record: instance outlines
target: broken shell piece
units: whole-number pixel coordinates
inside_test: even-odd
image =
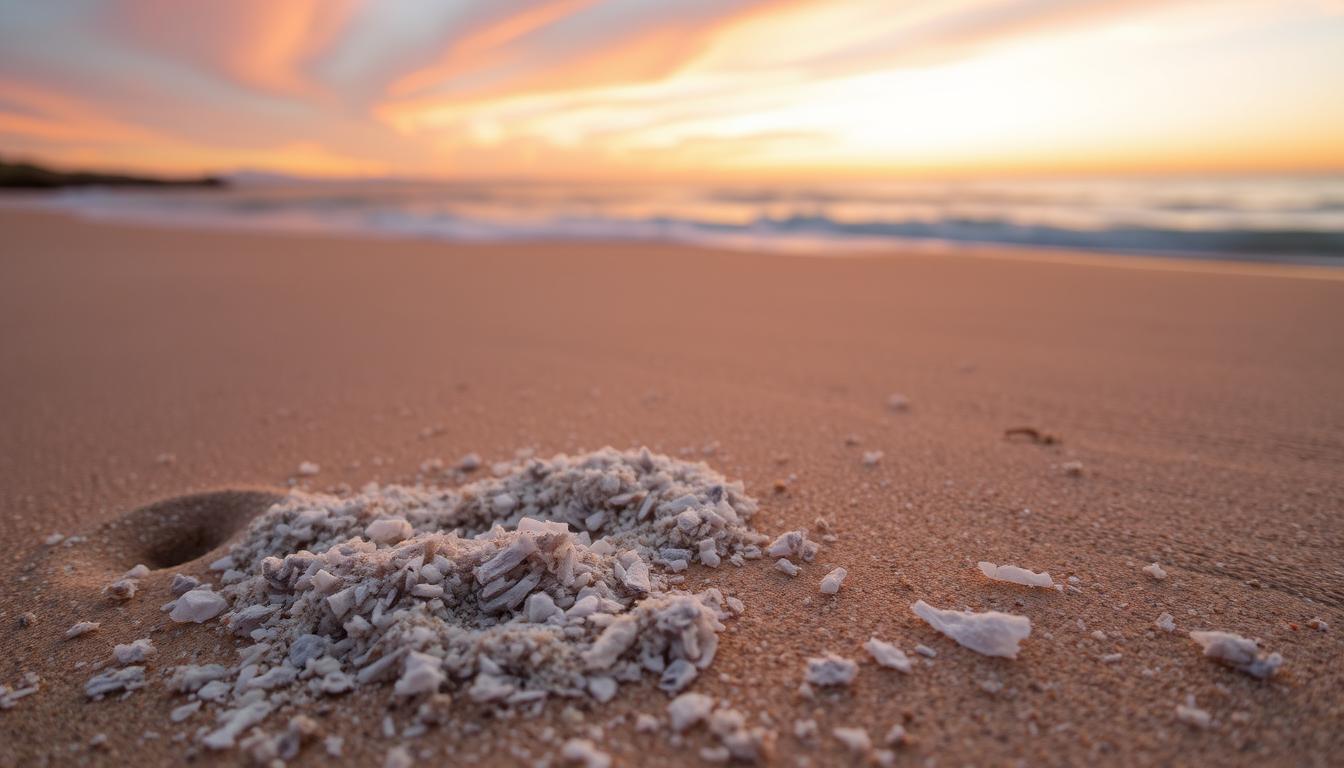
[[[893,393],[888,397],[887,404],[889,409],[895,412],[904,412],[909,410],[910,406],[910,401],[904,394],[898,393]]]
[[[365,534],[369,539],[378,543],[388,545],[400,542],[411,536],[413,532],[412,526],[404,519],[399,517],[377,519],[371,522],[365,527]]]
[[[1177,705],[1175,709],[1175,716],[1178,721],[1190,726],[1201,730],[1210,728],[1212,725],[1212,717],[1208,712],[1195,706]]]
[[[175,708],[170,711],[170,720],[175,723],[181,722],[189,718],[202,707],[203,701],[197,700],[182,705]]]
[[[64,634],[65,639],[70,639],[75,638],[96,630],[100,627],[100,622],[81,621],[71,626]]]
[[[1170,633],[1175,631],[1176,627],[1173,616],[1169,613],[1163,612],[1159,616],[1154,622],[1155,626],[1164,631]]]
[[[1278,653],[1268,653],[1261,650],[1255,641],[1233,633],[1218,631],[1191,631],[1190,638],[1202,647],[1205,656],[1256,678],[1265,679],[1274,675],[1283,662],[1282,656]]]
[[[174,606],[169,615],[172,620],[180,623],[189,622],[202,623],[215,617],[227,609],[228,604],[225,598],[209,589],[196,589],[187,592],[177,598]]]
[[[175,596],[179,596],[187,592],[200,586],[201,582],[196,578],[192,576],[180,573],[175,573],[170,584],[170,592]]]
[[[841,567],[837,567],[823,577],[820,583],[820,591],[824,594],[837,594],[847,576],[847,569]]]
[[[156,649],[151,640],[143,637],[128,644],[118,644],[114,647],[113,654],[114,658],[118,664],[123,665],[134,664],[142,662],[155,653]]]
[[[865,729],[853,727],[837,727],[832,730],[833,736],[844,745],[854,756],[865,756],[872,748],[871,739]]]
[[[678,733],[683,732],[695,724],[708,718],[713,708],[713,699],[706,695],[698,693],[684,693],[673,699],[668,705],[667,709],[671,728]]]
[[[894,645],[872,637],[863,646],[880,666],[895,669],[907,674],[912,673],[912,665],[905,653]]]
[[[405,656],[402,674],[394,686],[394,694],[401,697],[412,697],[420,694],[436,692],[445,678],[440,657],[429,654],[410,650]]]
[[[807,532],[803,530],[795,530],[782,534],[774,540],[766,550],[766,554],[772,557],[783,558],[797,556],[806,562],[811,562],[820,549],[820,545],[808,539]]]
[[[579,765],[585,768],[608,768],[613,763],[610,755],[597,749],[593,742],[587,739],[573,738],[565,742],[561,750],[561,756],[564,761],[570,764]]]
[[[996,565],[992,562],[982,561],[977,564],[983,574],[993,580],[1013,583],[1025,586],[1047,588],[1052,588],[1054,583],[1048,571],[1038,573],[1012,565]]]
[[[837,655],[828,653],[824,656],[808,658],[806,662],[806,668],[805,679],[807,683],[821,686],[850,685],[857,674],[858,668],[855,662]]]
[[[801,569],[786,558],[782,558],[776,561],[776,568],[791,577],[795,577],[800,573]]]
[[[119,669],[105,672],[95,676],[87,681],[85,685],[85,693],[88,698],[94,699],[119,691],[132,691],[145,686],[144,667],[140,666],[129,666]]]
[[[878,450],[865,452],[862,457],[862,464],[866,466],[874,466],[880,463],[884,455],[883,451]]]
[[[121,578],[106,585],[102,590],[104,595],[112,600],[123,602],[129,600],[135,595],[138,590],[138,581],[133,578]]]
[[[920,600],[911,606],[912,611],[935,629],[967,648],[987,656],[1015,658],[1020,650],[1019,643],[1031,634],[1031,623],[1028,617],[991,611],[981,613],[937,609]]]
[[[307,461],[303,461],[297,466],[296,475],[304,477],[310,477],[319,474],[320,470],[320,465],[315,462]]]
[[[1143,572],[1157,580],[1163,580],[1167,578],[1167,572],[1156,562],[1154,562],[1143,568]]]

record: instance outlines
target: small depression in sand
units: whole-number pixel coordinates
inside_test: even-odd
[[[164,606],[177,621],[220,621],[241,641],[237,665],[185,665],[166,670],[168,688],[185,697],[183,720],[204,708],[214,710],[210,723],[196,715],[195,737],[207,748],[227,748],[278,709],[302,714],[306,705],[365,686],[390,683],[390,697],[419,705],[417,717],[429,724],[450,696],[513,709],[538,708],[551,697],[613,698],[621,684],[651,675],[669,695],[684,690],[713,659],[724,621],[742,610],[742,603],[713,589],[685,592],[681,573],[694,563],[716,568],[761,557],[764,538],[748,525],[757,505],[742,489],[702,463],[686,463],[648,452],[606,449],[585,455],[522,460],[495,466],[491,476],[453,489],[371,485],[348,497],[296,492],[280,497],[258,493],[188,497],[141,509],[142,524],[175,527],[179,536],[145,535],[144,559],[160,568],[191,559],[236,532],[229,527],[264,505],[224,556],[211,563],[217,585],[177,577],[174,602]],[[122,670],[129,690],[143,683],[130,666]],[[210,509],[236,509],[239,517],[207,514]]]
[[[173,497],[135,510],[100,527],[92,538],[107,548],[112,567],[123,569],[142,563],[153,569],[172,568],[199,559],[224,545],[253,519],[283,498],[283,494],[263,489],[214,491]]]

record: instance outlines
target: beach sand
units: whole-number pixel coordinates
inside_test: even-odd
[[[830,729],[863,726],[877,743],[898,722],[910,733],[896,764],[1327,765],[1340,760],[1344,714],[1344,280],[1334,271],[986,251],[827,258],[720,252],[659,244],[454,244],[135,228],[11,210],[0,212],[0,489],[6,546],[0,554],[0,684],[38,673],[43,688],[0,714],[0,764],[180,764],[194,743],[172,740],[206,721],[172,725],[160,670],[189,659],[230,659],[234,642],[215,624],[174,626],[161,611],[174,571],[205,575],[208,554],[178,566],[262,509],[261,496],[220,496],[206,527],[111,525],[152,503],[211,489],[284,489],[305,460],[322,468],[299,484],[313,488],[413,480],[421,461],[478,452],[488,463],[530,446],[541,454],[644,445],[676,457],[704,459],[763,502],[754,527],[770,535],[826,519],[839,537],[793,580],[767,562],[690,573],[689,586],[715,585],[746,602],[745,616],[729,622],[715,663],[693,686],[778,729],[777,765],[853,763]],[[662,715],[667,699],[647,680],[606,705],[579,701],[583,723],[560,717],[557,704],[540,720],[480,719],[481,733],[467,738],[435,731],[405,743],[446,763],[518,764],[510,744],[541,758],[559,753],[542,731],[567,737],[605,726],[599,744],[620,765],[698,764],[703,728],[679,747],[611,719],[639,711]],[[939,635],[909,611],[918,598],[940,608],[995,609],[1029,616],[1034,628],[1016,661],[980,656]],[[344,736],[350,764],[377,764],[400,739],[381,736],[385,690],[335,700],[321,725]],[[82,685],[117,643],[149,636],[160,649],[149,665],[151,685],[123,701],[85,702]],[[1264,682],[1206,661],[1184,631],[1217,628],[1257,638],[1286,659],[1278,677]],[[862,662],[853,687],[799,698],[805,658],[830,651]],[[982,559],[1078,579],[1076,591],[1033,590],[986,580],[975,565]],[[875,667],[860,646],[874,634],[908,651],[923,643],[939,653],[907,675]],[[158,565],[129,604],[111,605],[98,590],[132,565],[152,557]],[[1176,721],[1175,710],[1191,693],[1215,723],[1205,730]],[[1027,425],[1059,437],[1054,446],[1005,439],[1005,430]],[[820,746],[800,745],[791,729],[800,717],[819,722]],[[836,565],[849,571],[839,594],[822,596],[817,583]],[[78,620],[101,621],[99,631],[65,642],[62,633]],[[89,537],[74,546],[43,545],[52,532]],[[232,752],[196,756],[200,763],[244,761]],[[1153,627],[1161,612],[1175,616],[1176,634]],[[1140,569],[1156,560],[1170,575],[1158,582]],[[909,397],[907,412],[887,408],[895,392]],[[295,764],[326,760],[316,743]],[[459,718],[483,718],[464,702]]]

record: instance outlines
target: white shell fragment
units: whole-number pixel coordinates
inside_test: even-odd
[[[837,594],[847,576],[847,569],[841,567],[837,567],[823,577],[820,583],[820,591],[824,594]]]
[[[189,622],[201,623],[213,619],[228,608],[228,602],[223,596],[209,589],[196,589],[187,592],[178,597],[174,606],[168,615],[172,620],[180,623]]]
[[[805,679],[808,684],[824,686],[849,685],[854,679],[858,671],[857,664],[851,660],[829,653],[821,657],[814,657],[806,659],[806,668]]]
[[[100,622],[81,621],[71,626],[64,634],[65,639],[72,639],[96,630],[101,626]]]
[[[145,686],[144,667],[140,666],[130,666],[105,672],[88,679],[85,685],[86,696],[91,699],[98,699],[110,693],[135,690]]]
[[[406,520],[398,517],[382,518],[369,523],[365,528],[364,533],[371,540],[381,544],[389,545],[397,543],[409,537],[413,531],[412,527]]]
[[[864,756],[873,748],[870,736],[864,728],[850,727],[837,727],[832,729],[832,735],[846,747],[851,754],[858,756]]]
[[[775,558],[784,558],[799,557],[805,562],[812,562],[820,548],[820,544],[809,540],[806,530],[793,530],[780,535],[767,547],[766,554]]]
[[[883,451],[877,450],[864,452],[862,456],[862,464],[866,466],[874,466],[880,463],[884,456]]]
[[[1205,730],[1211,727],[1213,723],[1212,717],[1209,712],[1192,705],[1177,705],[1175,709],[1175,717],[1178,721],[1197,729]]]
[[[128,644],[118,644],[114,647],[113,654],[115,661],[121,665],[136,664],[144,661],[155,653],[156,649],[151,640],[143,637]]]
[[[799,567],[786,558],[781,558],[775,563],[776,569],[791,577],[795,577],[802,571]]]
[[[1154,562],[1143,568],[1143,572],[1157,580],[1163,580],[1167,578],[1168,574],[1157,562]]]
[[[610,755],[596,748],[593,742],[587,739],[573,738],[565,742],[561,749],[561,757],[567,763],[581,766],[585,768],[608,768],[613,763]]]
[[[982,561],[977,564],[982,573],[987,577],[993,580],[1007,582],[1032,587],[1051,588],[1055,585],[1048,572],[1037,573],[1014,565],[996,565],[992,562]]]
[[[403,673],[394,686],[394,694],[401,697],[407,697],[436,692],[445,678],[442,668],[442,661],[436,656],[426,653],[411,651],[406,654],[403,666]]]
[[[714,705],[713,699],[706,695],[697,693],[685,693],[678,696],[669,703],[667,709],[670,725],[673,731],[681,733],[697,723],[705,720],[709,717]]]
[[[1283,662],[1282,656],[1278,653],[1268,653],[1261,650],[1255,641],[1233,633],[1218,631],[1191,631],[1190,638],[1202,647],[1205,656],[1256,678],[1265,679],[1274,675]]]
[[[1031,634],[1031,623],[1028,617],[992,611],[980,613],[937,609],[920,600],[911,606],[912,611],[935,629],[967,648],[987,656],[1017,658],[1020,642]]]
[[[320,465],[315,462],[307,461],[302,461],[298,466],[296,472],[297,476],[308,477],[314,476],[320,473]]]
[[[1166,632],[1170,633],[1176,631],[1176,625],[1173,617],[1170,613],[1162,612],[1154,622],[1156,627]]]
[[[910,660],[903,651],[894,645],[872,637],[863,646],[880,666],[894,669],[907,674],[912,673],[912,665]]]

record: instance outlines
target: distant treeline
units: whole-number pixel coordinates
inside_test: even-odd
[[[36,190],[94,186],[109,187],[192,187],[205,188],[225,186],[226,182],[223,178],[212,176],[181,178],[172,178],[80,171],[67,171],[57,170],[26,162],[11,162],[0,159],[0,188]]]

